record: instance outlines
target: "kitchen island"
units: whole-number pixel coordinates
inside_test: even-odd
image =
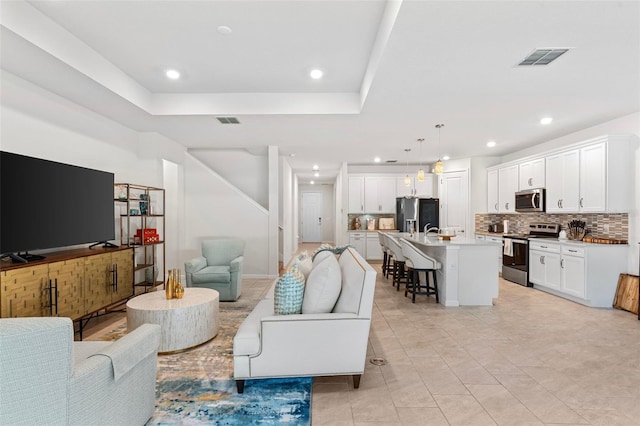
[[[441,263],[442,267],[437,273],[439,300],[445,306],[490,306],[498,295],[499,264],[496,260],[502,248],[500,244],[488,241],[484,241],[457,236],[448,241],[440,239],[437,235],[427,235],[419,233],[412,236],[408,233],[396,233],[387,234],[393,238],[404,238],[411,242],[423,252]]]

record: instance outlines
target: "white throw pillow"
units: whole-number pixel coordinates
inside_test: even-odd
[[[331,255],[326,257],[318,263],[314,262],[314,266],[309,275],[306,282],[305,291],[302,306],[302,314],[323,313],[330,313],[336,303],[341,291],[341,272],[339,263],[333,253],[327,252]]]
[[[307,278],[311,270],[312,270],[313,264],[312,260],[308,253],[309,252],[304,251],[294,259],[293,265],[296,265],[300,271],[304,274],[305,279]]]
[[[324,260],[329,257],[334,257],[335,259],[335,255],[332,251],[328,250],[324,250],[324,251],[317,252],[312,259],[313,259],[312,263],[314,267],[320,263]]]

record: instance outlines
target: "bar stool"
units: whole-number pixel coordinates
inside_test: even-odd
[[[392,284],[399,292],[401,284],[409,285],[409,278],[407,274],[405,266],[406,260],[404,256],[399,242],[397,238],[387,235],[388,248],[393,255],[393,264],[392,273],[393,277]]]
[[[441,265],[438,261],[427,255],[416,247],[410,242],[401,237],[400,243],[407,267],[409,268],[408,274],[411,278],[406,286],[405,297],[410,293],[412,294],[412,303],[415,303],[415,295],[435,295],[436,303],[439,303],[439,297],[438,292],[436,271],[441,269]],[[420,284],[419,272],[425,271],[425,279],[424,284]],[[432,278],[431,281],[432,285],[430,285],[429,274]]]
[[[381,233],[383,239],[387,254],[386,265],[386,269],[383,270],[383,276],[388,279],[390,273],[392,269],[392,262],[394,261],[393,257],[393,253],[390,249],[389,246],[389,242],[388,242],[391,237],[385,233]]]
[[[386,245],[384,235],[383,233],[379,231],[378,233],[379,241],[383,254],[382,272],[383,276],[387,276],[388,274],[389,258],[389,251]]]

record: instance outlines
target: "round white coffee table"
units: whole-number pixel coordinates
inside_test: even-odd
[[[158,353],[173,353],[191,349],[214,338],[218,332],[219,293],[215,290],[203,288],[185,288],[183,299],[166,299],[164,291],[157,291],[143,294],[133,298],[127,302],[127,327],[130,331],[145,323],[157,324],[161,326],[161,338]]]

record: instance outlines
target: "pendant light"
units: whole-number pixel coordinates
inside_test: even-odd
[[[444,124],[436,124],[435,126],[438,130],[438,152],[439,158],[435,165],[434,169],[434,173],[438,175],[442,174],[444,171],[444,167],[443,163],[440,158],[440,136],[441,128],[444,127]]]
[[[420,154],[419,169],[417,175],[417,180],[422,182],[425,178],[425,173],[423,169],[421,164],[422,152],[422,143],[424,140],[424,138],[419,138],[417,140],[420,146]]]
[[[409,187],[411,184],[411,179],[408,172],[408,156],[411,149],[407,148],[403,149],[406,153],[406,175],[404,181],[404,186]]]

